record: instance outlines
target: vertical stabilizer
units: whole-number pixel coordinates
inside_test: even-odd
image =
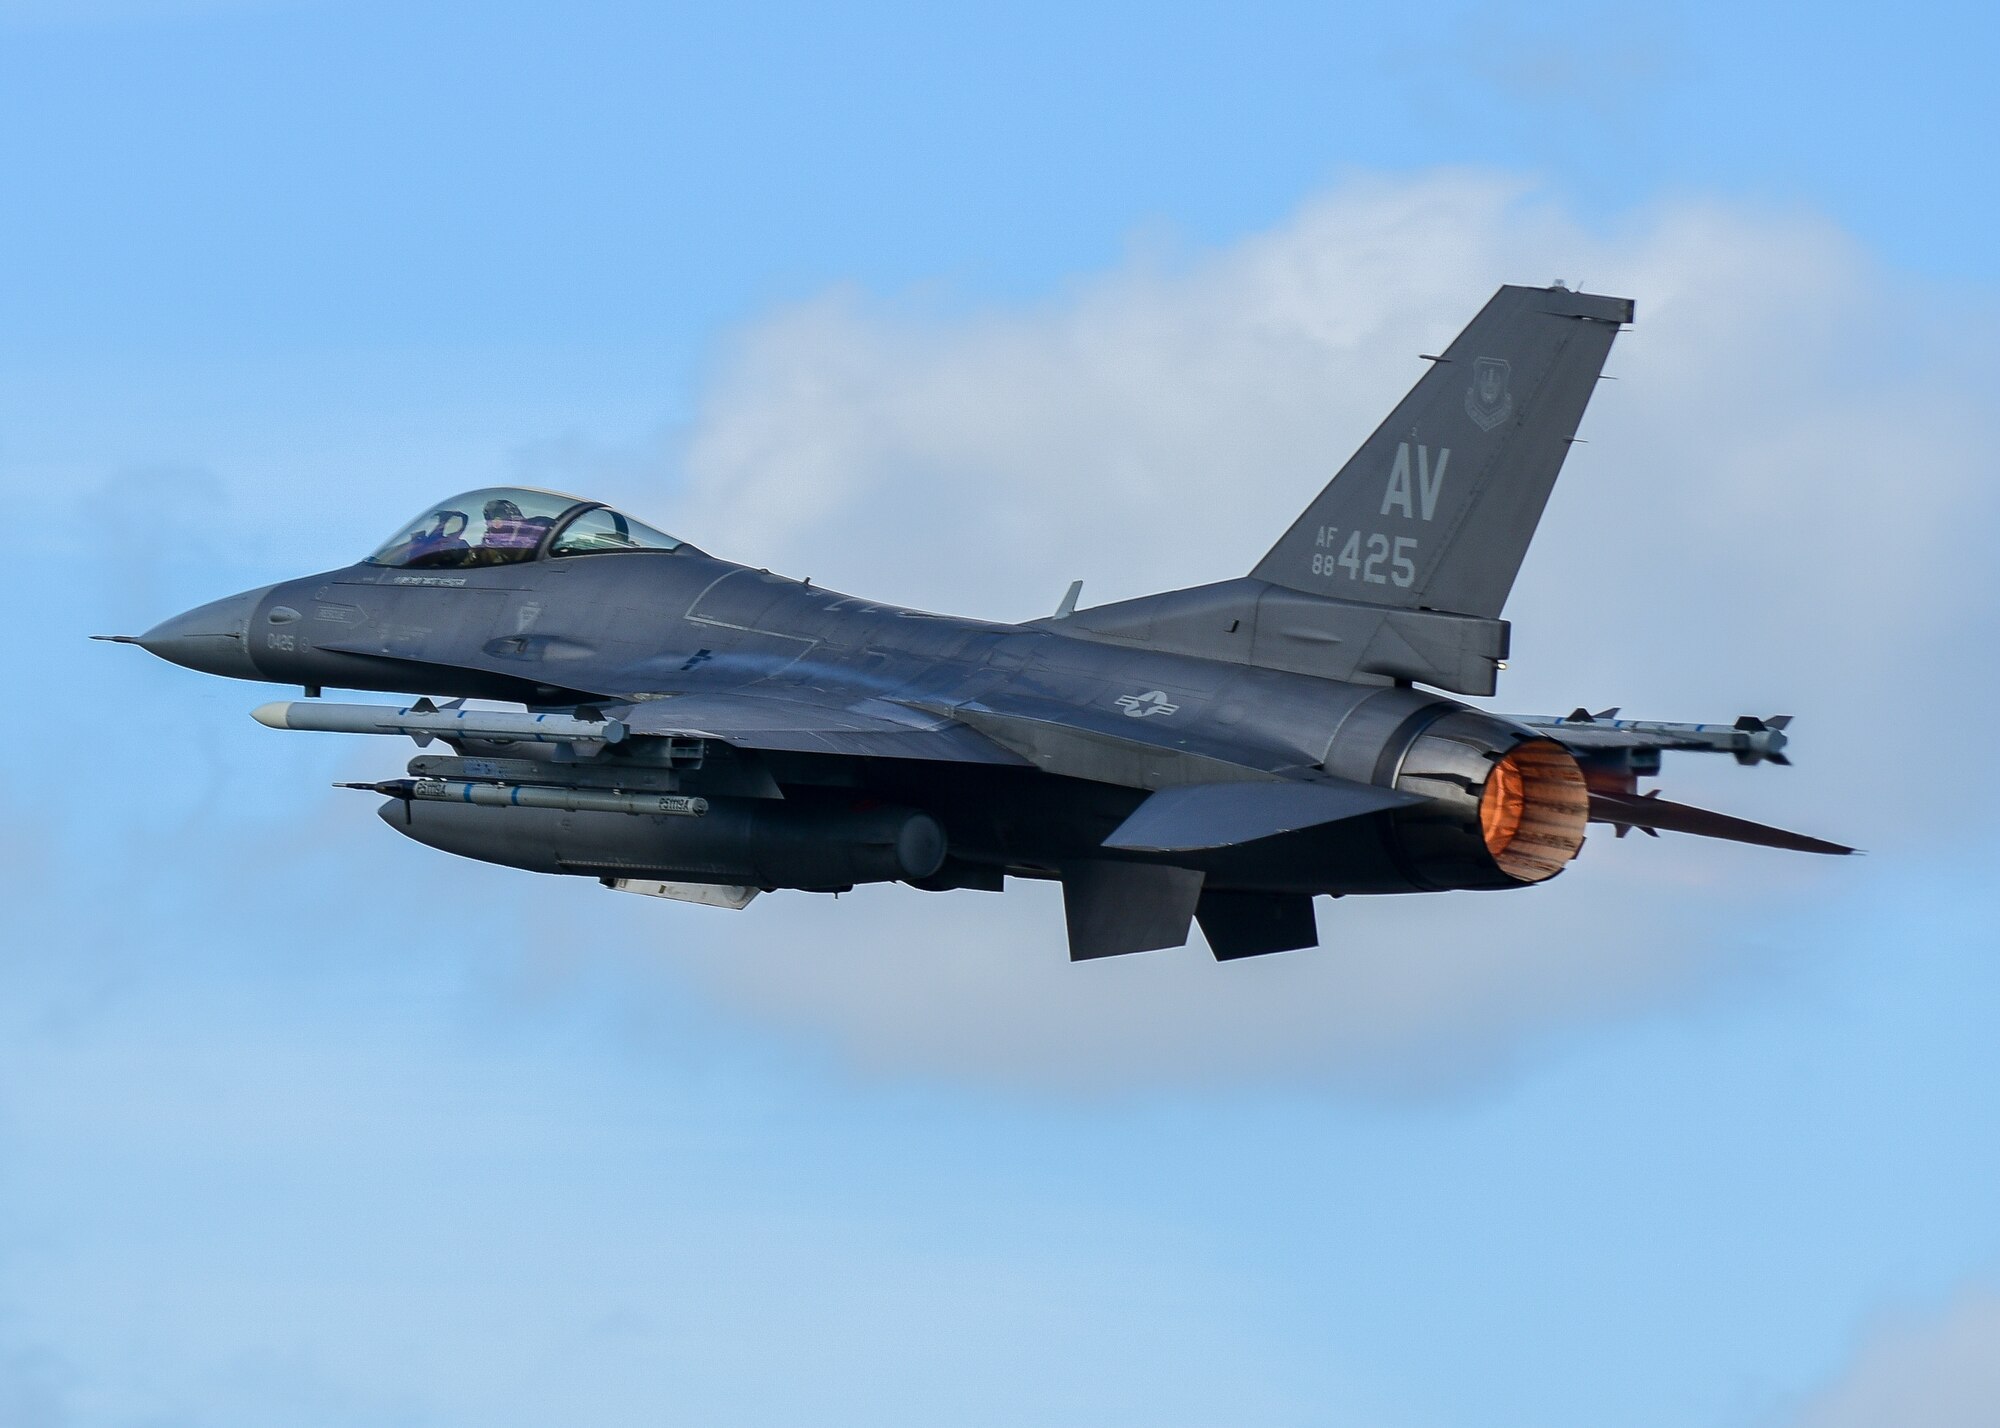
[[[1632,301],[1553,288],[1502,287],[1254,570],[1255,579],[1344,601],[1490,617],[1499,616],[1618,329],[1633,318]]]

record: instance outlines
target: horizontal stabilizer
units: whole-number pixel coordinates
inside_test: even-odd
[[[1593,791],[1590,795],[1589,820],[1651,831],[1668,831],[1794,851],[1836,855],[1854,854],[1854,848],[1686,805],[1669,802],[1656,797]]]
[[[1105,841],[1104,847],[1136,851],[1182,851],[1226,847],[1423,801],[1421,796],[1347,780],[1330,779],[1314,781],[1254,781],[1181,785],[1153,792]]]

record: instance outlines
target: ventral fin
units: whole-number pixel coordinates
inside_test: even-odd
[[[1073,864],[1061,872],[1071,960],[1076,961],[1182,946],[1187,942],[1204,880],[1201,871],[1169,866],[1101,860]]]

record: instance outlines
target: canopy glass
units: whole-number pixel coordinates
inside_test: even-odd
[[[459,495],[427,510],[366,559],[368,563],[395,568],[448,568],[516,563],[546,555],[557,557],[640,551],[670,552],[681,548],[683,543],[605,506],[559,493],[527,488],[487,488]]]

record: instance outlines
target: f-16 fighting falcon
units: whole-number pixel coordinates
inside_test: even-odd
[[[882,605],[720,559],[599,502],[523,488],[474,491],[429,509],[360,563],[220,599],[124,640],[199,672],[305,687],[306,700],[263,704],[253,716],[271,728],[407,736],[420,748],[403,777],[368,784],[389,827],[435,849],[542,873],[592,877],[612,889],[739,909],[769,889],[839,892],[868,881],[999,892],[1008,876],[1060,881],[1073,959],[1182,946],[1197,921],[1216,958],[1233,959],[1316,945],[1314,896],[1521,888],[1553,878],[1580,852],[1589,822],[1836,855],[1852,849],[1640,793],[1668,749],[1725,752],[1742,764],[1785,763],[1786,716],[1703,725],[1638,722],[1601,714],[1501,717],[1446,696],[1492,696],[1509,647],[1502,609],[1616,335],[1633,319],[1633,302],[1557,286],[1501,288],[1251,572],[1236,579],[1078,610],[1075,585],[1051,617],[1011,626]],[[421,696],[405,704],[324,702],[324,687]]]

